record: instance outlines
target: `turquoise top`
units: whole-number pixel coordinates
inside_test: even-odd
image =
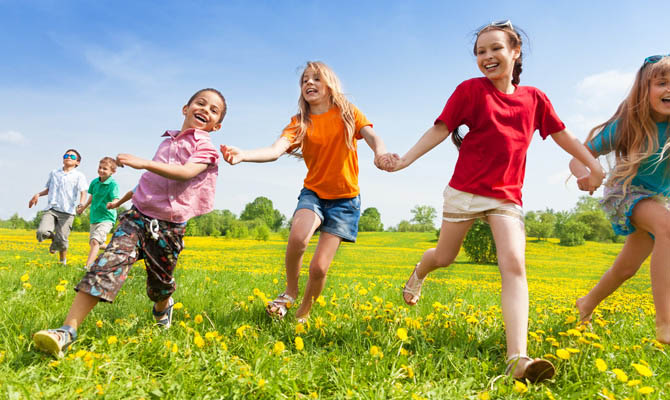
[[[670,195],[670,175],[668,154],[665,155],[665,159],[656,165],[656,162],[660,159],[662,148],[668,139],[669,130],[669,126],[668,122],[657,123],[659,148],[654,154],[641,162],[637,173],[630,184],[643,187],[647,189],[666,196]],[[601,132],[587,144],[590,149],[601,155],[606,154],[614,150],[615,137],[618,120],[603,128]]]
[[[119,190],[118,185],[114,179],[110,176],[103,182],[101,182],[99,177],[93,180],[90,185],[88,191],[92,196],[90,215],[90,223],[93,224],[108,221],[114,223],[116,220],[117,214],[117,210],[108,210],[106,207],[107,203],[115,199],[119,199]]]

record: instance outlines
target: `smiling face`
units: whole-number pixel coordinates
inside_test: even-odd
[[[215,93],[211,91],[202,91],[196,95],[194,99],[188,104],[183,107],[183,113],[185,117],[182,131],[187,129],[194,128],[209,132],[218,130],[221,126],[220,120],[224,109],[224,104],[220,97]]]
[[[103,182],[107,179],[115,172],[109,163],[104,162],[100,162],[97,171],[101,182]]]
[[[652,119],[656,122],[668,121],[670,117],[670,72],[666,72],[652,78],[649,83],[649,95]]]
[[[520,48],[512,48],[509,43],[507,33],[501,30],[493,29],[481,33],[477,39],[475,49],[478,67],[483,74],[494,83],[503,83],[507,85],[511,83],[515,60],[519,58],[520,52]]]
[[[329,105],[331,97],[330,90],[318,71],[309,67],[303,72],[301,83],[301,94],[305,101],[309,104],[311,108],[327,105]]]

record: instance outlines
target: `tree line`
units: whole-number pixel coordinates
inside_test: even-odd
[[[526,234],[539,240],[545,240],[551,237],[559,239],[561,244],[570,246],[582,244],[585,240],[596,241],[622,241],[614,233],[609,222],[600,207],[597,199],[583,195],[571,211],[555,211],[549,209],[542,211],[528,211],[525,216]],[[216,210],[189,220],[186,229],[186,236],[218,236],[236,238],[252,238],[260,240],[267,240],[272,232],[278,232],[284,237],[288,237],[291,221],[275,208],[271,200],[266,197],[261,196],[246,204],[239,217],[229,210]],[[389,227],[385,231],[397,232],[428,232],[437,230],[434,224],[438,211],[433,207],[425,205],[417,205],[410,211],[411,219],[401,220],[397,225]],[[381,220],[381,214],[374,206],[363,210],[359,223],[359,232],[384,231],[384,225]],[[7,220],[0,220],[0,227],[18,229],[37,229],[43,212],[41,211],[31,220],[25,220],[16,213]],[[83,214],[75,217],[72,230],[88,232],[90,227],[89,208]],[[476,231],[487,230],[486,226],[480,228],[478,224]],[[121,206],[119,213],[126,210]]]

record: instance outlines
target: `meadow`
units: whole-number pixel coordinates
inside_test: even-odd
[[[71,398],[138,399],[176,398],[383,399],[670,399],[670,362],[666,346],[654,341],[654,311],[647,266],[597,309],[591,326],[578,325],[574,299],[586,293],[613,261],[622,244],[593,243],[565,248],[554,242],[529,239],[526,254],[530,296],[529,355],[551,358],[558,370],[555,378],[543,384],[527,385],[503,376],[505,355],[503,326],[499,300],[500,276],[496,266],[472,264],[462,253],[453,266],[433,272],[426,281],[419,305],[410,308],[403,303],[400,290],[423,251],[436,244],[434,233],[361,233],[357,244],[343,244],[328,274],[328,282],[307,323],[299,324],[291,313],[282,321],[269,320],[264,311],[265,303],[283,290],[283,255],[286,241],[275,235],[267,241],[188,237],[176,273],[177,287],[173,326],[167,332],[152,324],[151,303],[146,296],[143,261],[135,265],[115,304],[99,304],[79,328],[79,338],[61,360],[35,351],[30,337],[36,330],[59,327],[75,294],[72,289],[82,275],[88,247],[86,233],[72,233],[68,266],[60,265],[45,243],[36,243],[33,231],[0,229],[0,366],[0,397],[11,399]],[[315,243],[311,245],[303,263],[307,266]],[[308,267],[300,277],[303,288]]]

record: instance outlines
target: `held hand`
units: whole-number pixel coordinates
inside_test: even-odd
[[[148,161],[130,154],[122,153],[117,155],[116,161],[118,165],[122,166],[128,166],[135,169],[144,169]]]
[[[591,196],[598,188],[601,185],[604,178],[602,173],[598,174],[599,173],[593,171],[586,175],[581,177],[577,179],[577,183],[580,190],[588,191]]]
[[[233,146],[221,145],[220,150],[225,161],[229,163],[230,165],[234,165],[244,161],[243,152],[242,150],[238,148]]]
[[[30,200],[28,205],[30,209],[31,208],[35,205],[37,204],[39,197],[38,193],[37,195],[36,193]]]
[[[76,213],[79,215],[81,215],[84,210],[84,208],[82,204],[80,204],[76,206]]]
[[[117,201],[111,201],[106,204],[106,208],[109,210],[114,209],[118,207]]]
[[[379,155],[375,156],[374,163],[376,167],[380,169],[388,172],[392,172],[395,166],[399,160],[398,154],[392,153],[386,153]]]

